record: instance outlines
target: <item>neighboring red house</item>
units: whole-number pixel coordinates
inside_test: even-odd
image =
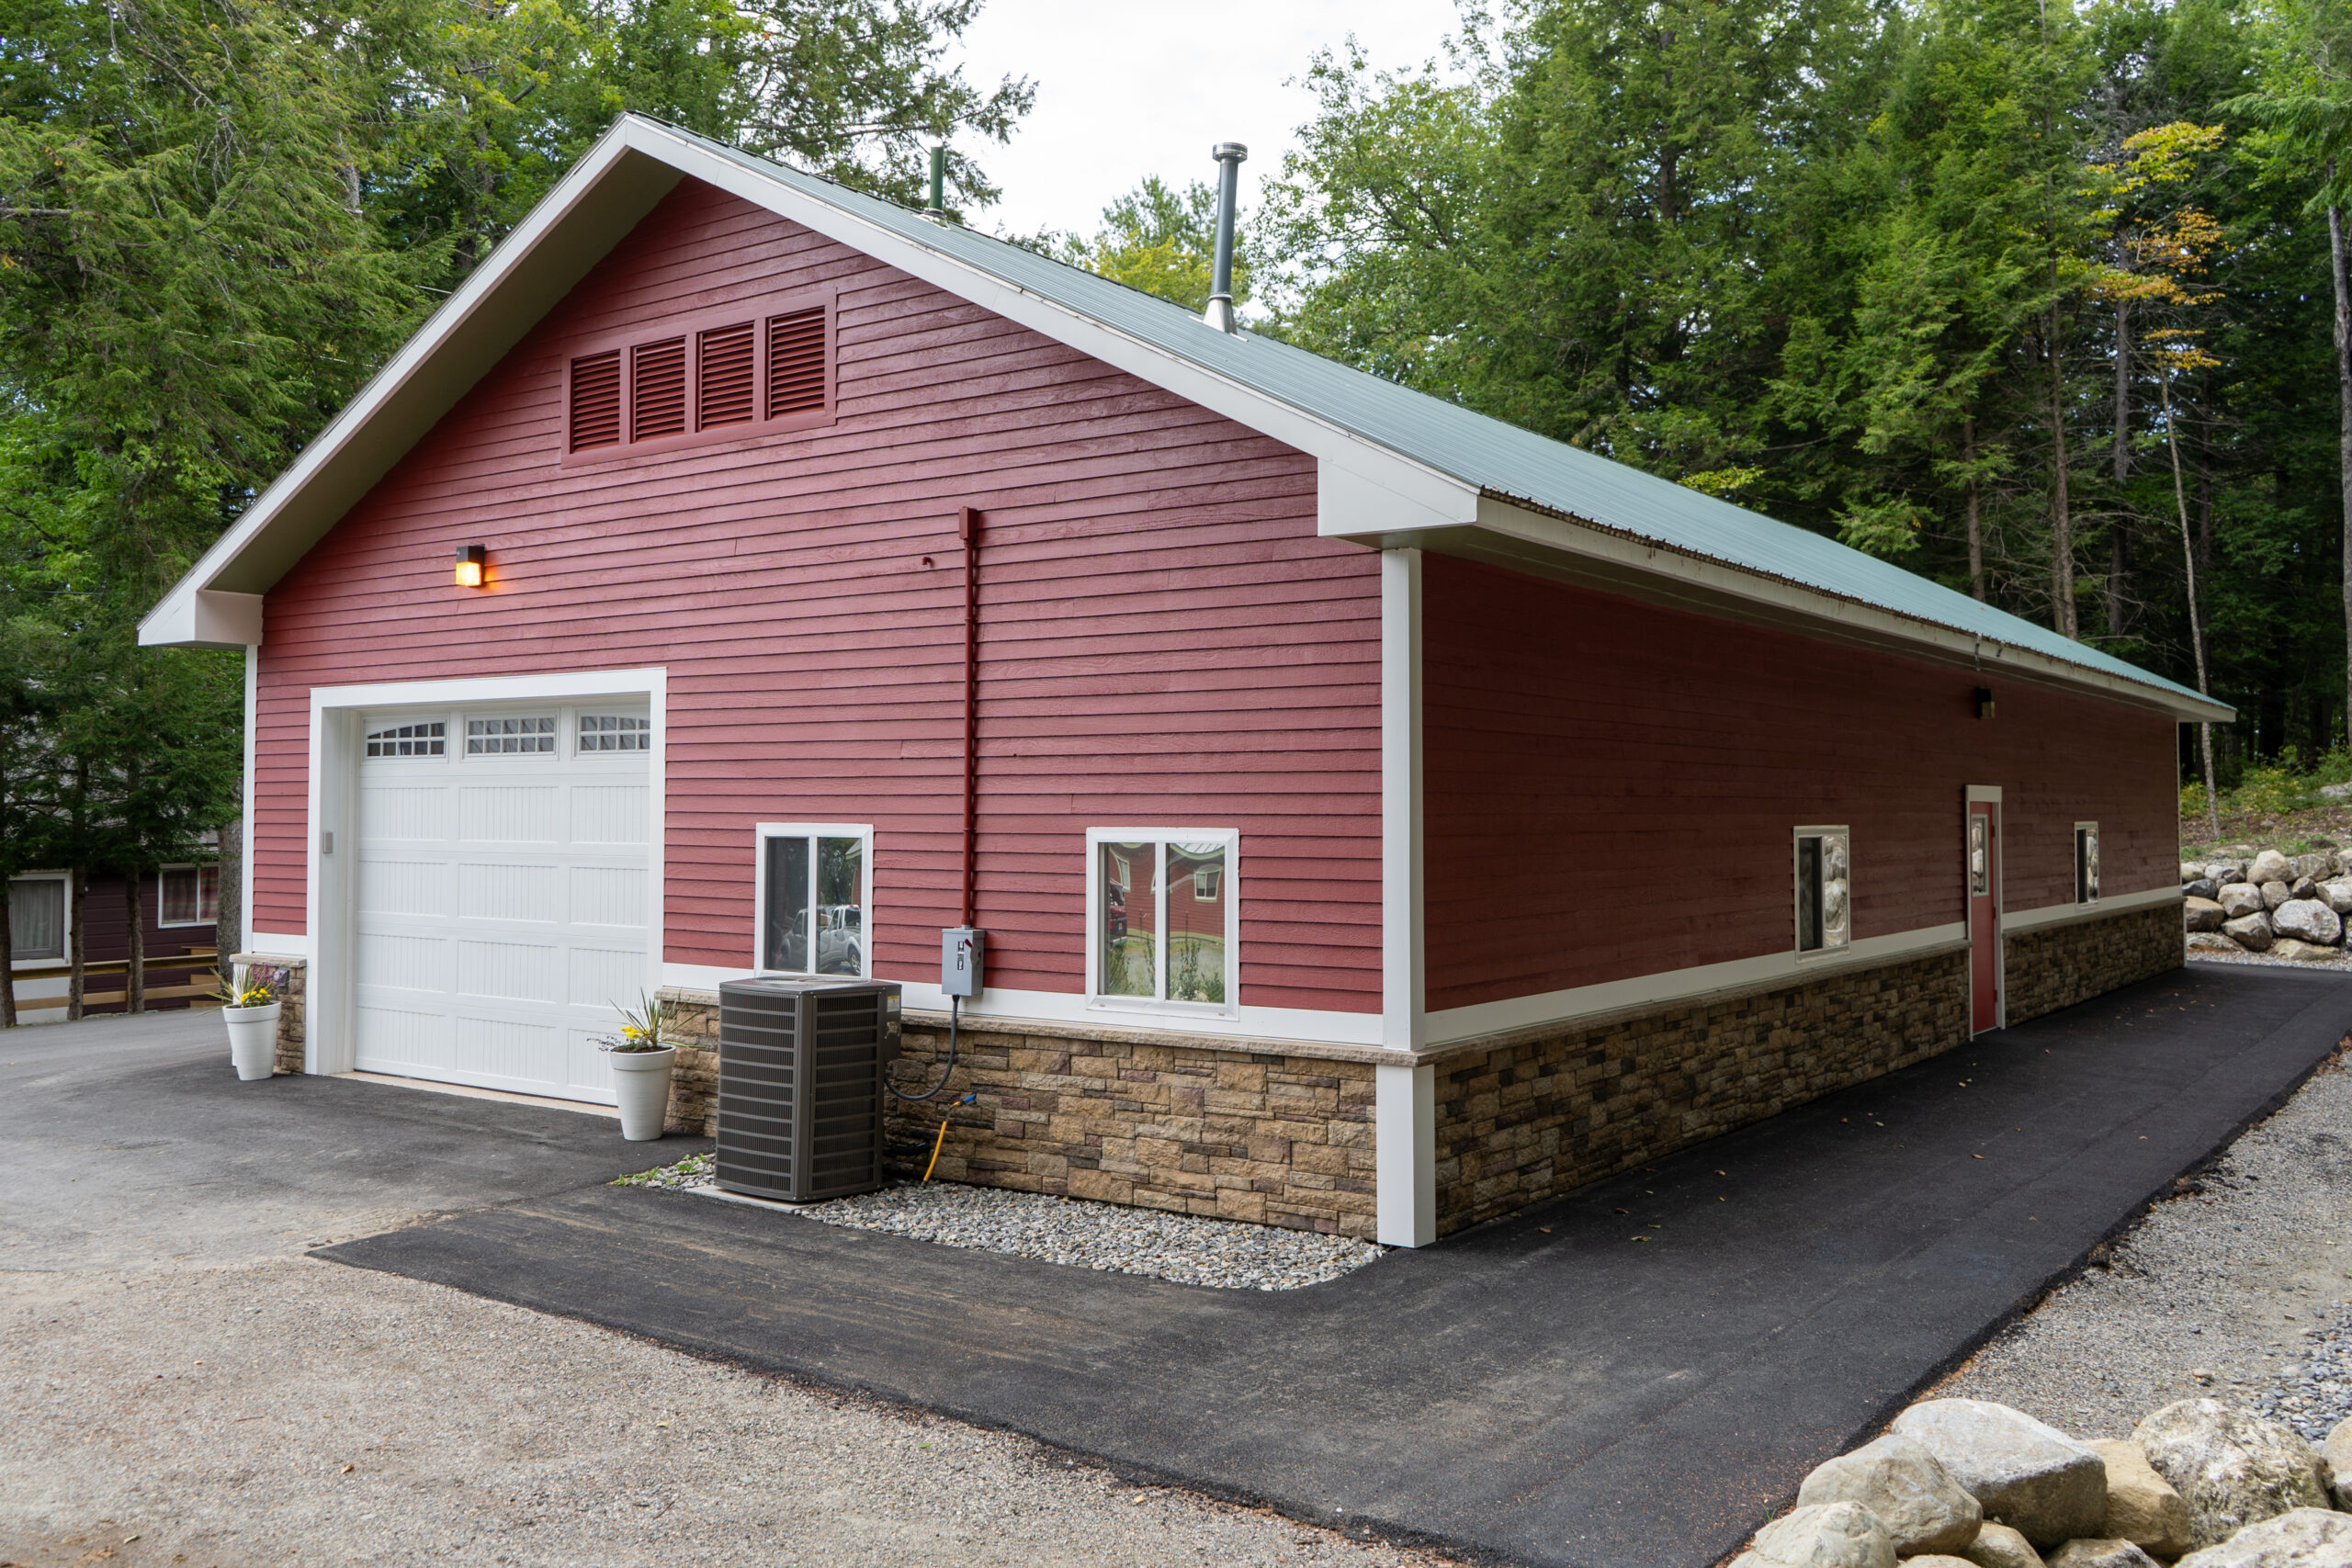
[[[248,649],[249,950],[306,975],[300,1061],[580,1099],[610,1098],[593,1037],[643,987],[707,1007],[719,980],[763,971],[867,974],[901,982],[919,1025],[938,1013],[940,930],[968,919],[989,931],[987,987],[966,1012],[969,1090],[940,1169],[950,1177],[1419,1242],[2182,961],[2176,829],[2176,725],[2229,710],[2143,671],[1815,536],[1173,307],[1039,256],[642,119],[624,118],[148,617],[147,642]],[[676,1112],[704,1114],[688,1073]]]

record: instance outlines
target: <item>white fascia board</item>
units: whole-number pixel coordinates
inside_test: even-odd
[[[255,647],[262,641],[263,603],[262,595],[190,587],[185,581],[140,624],[139,640],[141,645],[224,649]]]
[[[1627,535],[1534,511],[1491,496],[1479,499],[1474,530],[1435,528],[1424,542],[1391,535],[1383,544],[1424,543],[1426,548],[1454,554],[1480,554],[1464,547],[1478,536],[1531,548],[1533,556],[1683,589],[1702,613],[1724,600],[1745,603],[1764,617],[1803,630],[1825,631],[1879,647],[1905,644],[1930,649],[1946,660],[1972,661],[1988,676],[2000,673],[2065,685],[2160,708],[2182,722],[2230,722],[2235,710],[2217,702],[2184,695],[1993,639]]]
[[[1322,498],[1323,533],[1338,535],[1469,522],[1477,515],[1477,488],[1286,402],[979,268],[965,261],[715,153],[650,121],[631,119],[617,128],[634,147],[691,175],[1219,414],[1318,459],[1318,493],[1336,479],[1338,502]]]
[[[2184,888],[2175,886],[2126,894],[2108,895],[2089,904],[2064,903],[2019,911],[2003,911],[1999,918],[2000,929],[2005,935],[2135,911],[2183,904],[2186,896]]]
[[[577,212],[631,147],[625,121],[610,129],[347,404],[141,621],[140,640],[145,646],[221,646],[204,641],[199,597],[222,595],[213,585],[273,531],[311,487],[347,465],[357,464],[365,482],[346,483],[354,502],[440,416],[437,412],[391,453],[357,451],[370,424],[413,389],[447,344],[469,328],[483,331],[494,347],[481,352],[493,365],[597,257],[556,259],[553,271],[563,286],[546,294],[536,310],[518,310],[496,298],[502,289]],[[254,600],[248,646],[260,640],[258,592],[227,595]],[[462,389],[444,398],[445,388],[426,394],[425,408],[452,406]]]

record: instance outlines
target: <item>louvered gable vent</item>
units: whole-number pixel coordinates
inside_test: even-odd
[[[631,440],[638,441],[682,433],[685,430],[686,389],[685,339],[674,338],[636,347],[632,352]]]
[[[767,416],[773,419],[788,413],[823,410],[827,401],[826,311],[820,306],[773,317],[768,320]]]
[[[754,395],[754,323],[747,321],[699,333],[697,342],[697,429],[752,422],[756,416]]]
[[[621,355],[617,349],[573,360],[571,369],[569,449],[575,451],[618,444],[621,438]]]

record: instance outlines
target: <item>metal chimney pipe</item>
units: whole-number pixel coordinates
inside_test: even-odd
[[[936,221],[944,219],[944,199],[945,177],[946,150],[944,144],[933,146],[930,153],[929,184],[929,199],[923,214]]]
[[[1238,333],[1232,296],[1233,254],[1237,220],[1238,166],[1248,156],[1248,147],[1236,141],[1217,144],[1212,152],[1219,166],[1212,290],[1204,317],[1204,323],[1228,333]]]

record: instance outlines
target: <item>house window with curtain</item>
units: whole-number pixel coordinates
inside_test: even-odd
[[[1237,899],[1231,895],[1238,837],[1232,829],[1103,829],[1089,831],[1091,925],[1095,934],[1089,952],[1090,999],[1104,1005],[1231,1011],[1236,999]]]
[[[160,893],[159,924],[166,927],[216,924],[219,918],[219,865],[212,863],[164,866],[159,874]]]
[[[2099,896],[2099,857],[2098,827],[2096,822],[2079,822],[2075,825],[2074,852],[2075,903],[2082,905],[2096,904]]]
[[[17,962],[62,960],[66,954],[66,904],[64,878],[56,876],[37,876],[11,879],[8,888],[13,958]]]

